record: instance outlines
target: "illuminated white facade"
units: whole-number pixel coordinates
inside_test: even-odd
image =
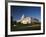
[[[29,17],[25,17],[21,22],[21,23],[25,24],[29,23],[27,24],[31,23],[31,18]]]
[[[39,22],[39,20],[35,18],[31,17],[26,17],[25,18],[24,13],[21,18],[22,19],[17,20],[17,22],[21,22],[23,24],[30,24],[32,22]]]
[[[29,17],[24,17],[24,16],[23,14],[20,20],[17,20],[17,22],[20,22],[24,24],[31,23],[31,18]]]

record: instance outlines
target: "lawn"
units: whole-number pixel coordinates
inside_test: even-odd
[[[35,23],[27,24],[23,24],[19,22],[20,23],[16,23],[11,24],[11,31],[21,31],[32,30],[40,30],[41,28],[41,24],[39,23]],[[16,26],[13,25],[15,24]]]

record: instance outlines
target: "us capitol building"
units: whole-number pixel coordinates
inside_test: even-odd
[[[32,22],[39,22],[39,20],[35,18],[30,17],[26,17],[25,18],[24,13],[21,18],[18,20],[17,21],[17,22],[21,22],[23,24],[30,24]]]

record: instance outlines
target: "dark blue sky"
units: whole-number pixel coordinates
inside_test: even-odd
[[[34,6],[36,7],[32,6],[11,6],[11,15],[13,16],[13,20],[17,20],[21,18],[20,17],[24,14],[25,16],[34,17],[38,18],[40,21],[41,17],[41,7],[38,7]]]

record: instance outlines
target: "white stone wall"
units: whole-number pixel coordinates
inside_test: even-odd
[[[31,23],[31,18],[30,17],[26,17],[20,22],[24,24]]]

